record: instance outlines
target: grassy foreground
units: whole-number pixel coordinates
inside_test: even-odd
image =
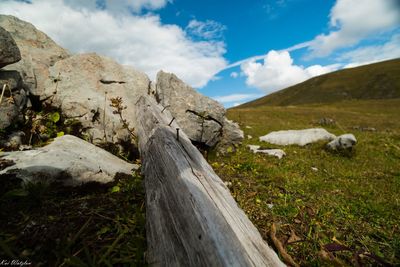
[[[145,255],[146,250],[144,189],[142,185],[142,178],[137,172],[132,175],[119,175],[112,184],[102,185],[94,183],[75,188],[68,188],[60,186],[39,183],[31,184],[21,187],[21,181],[12,176],[2,177],[4,186],[0,190],[0,259],[4,261],[4,265],[13,265],[11,260],[17,260],[25,266],[146,266]]]
[[[232,109],[228,111],[228,117],[239,122],[246,135],[252,135],[251,139],[246,139],[237,152],[225,157],[211,158],[211,164],[223,180],[227,182],[233,195],[266,240],[271,244],[270,231],[273,223],[278,227],[277,236],[296,263],[302,266],[319,265],[372,265],[385,264],[400,265],[400,99],[392,100],[374,100],[341,102],[336,104],[280,107],[263,107],[248,109]],[[319,127],[318,122],[322,118],[332,118],[336,124],[322,126],[334,134],[353,133],[359,141],[352,156],[333,154],[325,150],[323,143],[300,147],[296,146],[280,147],[258,141],[258,137],[274,130],[299,129]],[[282,148],[288,156],[280,160],[266,155],[252,154],[245,146],[249,144],[257,144],[270,148]]]

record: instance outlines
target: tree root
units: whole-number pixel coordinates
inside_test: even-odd
[[[271,227],[270,236],[274,244],[274,245],[283,259],[284,262],[290,266],[296,267],[300,267],[299,266],[298,264],[294,262],[293,258],[288,254],[280,241],[276,236],[276,226],[274,222]]]

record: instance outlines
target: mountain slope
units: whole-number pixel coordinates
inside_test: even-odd
[[[379,99],[400,98],[400,59],[386,61],[372,64],[338,71],[312,78],[306,81],[239,106],[236,108],[248,108],[266,105],[277,106],[309,104],[320,103],[331,103],[344,100],[357,99]]]

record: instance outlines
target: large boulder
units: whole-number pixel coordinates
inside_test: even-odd
[[[0,70],[0,96],[3,92],[3,96],[0,100],[0,130],[9,127],[10,125],[19,121],[22,119],[22,115],[21,110],[25,106],[26,102],[26,94],[22,87],[22,81],[21,77],[19,73],[15,71],[10,71]]]
[[[67,118],[72,118],[80,121],[87,134],[90,141],[96,144],[107,142],[116,143],[120,141],[129,141],[131,134],[121,121],[119,114],[115,114],[116,109],[111,107],[111,100],[120,97],[122,101],[122,107],[121,114],[131,130],[135,127],[134,106],[140,95],[147,94],[150,86],[150,81],[146,75],[130,67],[125,67],[106,57],[100,56],[94,53],[76,55],[59,61],[49,69],[49,76],[45,83],[45,90],[41,97],[46,100],[47,103],[60,108],[63,114]]]
[[[203,144],[209,147],[214,147],[225,137],[230,138],[232,129],[236,130],[239,128],[225,119],[225,110],[221,104],[216,101],[198,93],[192,88],[179,79],[176,75],[160,71],[157,75],[157,81],[155,91],[155,96],[158,102],[171,112],[176,119],[178,123],[183,130],[193,142]],[[243,138],[243,134],[236,133],[234,138],[240,140],[239,143]],[[227,141],[226,143],[236,143]],[[225,124],[227,127],[224,129]]]
[[[0,27],[0,68],[1,68],[7,65],[18,62],[21,58],[20,50],[19,50],[17,45],[9,32],[7,32],[4,28]]]
[[[113,181],[118,173],[130,175],[132,171],[138,169],[137,165],[128,163],[109,153],[85,141],[73,136],[67,135],[56,138],[51,144],[35,150],[8,152],[1,154],[0,161],[8,163],[4,169],[0,170],[0,182],[2,175],[14,174],[25,182],[59,182],[66,186],[77,186],[89,182],[107,183]]]
[[[5,15],[0,15],[0,27],[2,27],[11,34],[12,38],[14,39],[20,50],[22,59],[18,63],[5,67],[10,70],[16,70],[21,73],[24,83],[32,95],[42,95],[44,88],[44,82],[48,76],[48,68],[56,62],[69,56],[68,52],[57,44],[45,34],[37,29],[31,24],[21,20],[13,16]]]

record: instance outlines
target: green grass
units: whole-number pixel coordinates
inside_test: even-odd
[[[400,265],[400,119],[400,99],[385,100],[349,101],[326,105],[279,107],[262,107],[250,109],[232,109],[228,111],[228,117],[239,122],[246,135],[252,135],[253,139],[246,139],[233,155],[211,159],[212,166],[224,181],[231,181],[230,189],[234,197],[260,231],[263,237],[270,242],[269,233],[272,223],[280,224],[278,236],[296,262],[303,266],[333,265],[320,255],[326,244],[342,244],[350,248],[352,252],[340,251],[331,254],[344,265],[355,265],[354,253],[369,252],[392,264]],[[335,119],[336,124],[324,128],[335,134],[353,133],[358,140],[355,152],[350,156],[333,154],[325,150],[323,142],[303,147],[293,146],[283,147],[259,142],[258,137],[274,130],[297,129],[320,127],[317,123],[323,117]],[[246,144],[257,144],[267,147],[284,149],[287,156],[281,160],[265,155],[253,154],[246,148]],[[293,233],[301,239],[290,245],[286,242]],[[363,258],[363,263],[369,265],[376,264],[372,259]],[[359,130],[366,127],[376,128],[375,132]]]
[[[21,187],[20,181],[11,175],[2,176],[3,186],[0,190],[0,260],[26,260],[36,266],[145,266],[146,239],[145,234],[145,217],[144,190],[141,176],[136,173],[132,175],[124,175],[120,174],[112,184],[102,185],[94,183],[75,188],[67,188],[55,185],[40,184],[31,184]]]
[[[333,103],[338,101],[356,99],[391,99],[400,97],[400,59],[396,59],[377,63],[348,69],[341,70],[316,77],[253,101],[241,105],[241,108],[245,108],[258,107],[266,105],[283,105],[281,106],[321,103]]]

